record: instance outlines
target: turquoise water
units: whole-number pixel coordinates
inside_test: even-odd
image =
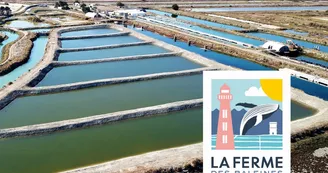
[[[52,69],[46,76],[37,86],[42,86],[63,84],[100,79],[122,77],[133,76],[164,72],[171,72],[175,71],[192,69],[202,67],[182,57],[164,57],[162,58],[157,58],[137,60],[133,60],[112,62],[99,63],[93,64],[79,65],[60,67]]]
[[[323,67],[328,68],[328,62],[323,60],[320,60],[312,58],[305,56],[298,56],[300,57],[295,58],[302,61],[309,62],[315,64],[317,64]]]
[[[65,32],[60,35],[63,36],[78,36],[89,35],[93,35],[108,34],[120,32],[117,30],[105,28],[99,28],[97,29],[91,29],[75,31]]]
[[[3,109],[0,112],[0,129],[13,127],[50,122],[84,117],[101,114],[138,108],[179,101],[202,98],[202,75],[194,75],[192,76],[187,76],[161,79],[155,80],[136,82],[100,87],[68,92],[35,96],[24,97],[16,99]]]
[[[206,51],[206,52],[202,49],[198,47],[194,46],[189,46],[184,42],[179,41],[175,42],[174,41],[173,39],[166,37],[160,35],[149,31],[143,30],[145,31],[136,30],[135,31],[165,42],[179,47],[184,49],[201,55],[204,57],[214,60],[223,64],[228,65],[239,68],[245,70],[274,70],[272,69],[264,66],[244,59],[236,57],[229,56],[216,52],[210,51]],[[325,100],[328,100],[328,90],[326,87],[310,82],[306,81],[293,77],[291,79],[291,83],[292,87],[294,87],[304,91],[305,93],[321,98]],[[133,29],[132,27],[129,28]]]
[[[208,26],[222,28],[232,30],[240,30],[244,28],[228,25],[222,24],[220,23],[212,22],[204,20],[194,18],[190,17],[184,16],[179,15],[177,18],[183,20],[194,22],[206,25]],[[168,13],[156,10],[147,10],[147,11],[157,14],[162,15],[171,16],[171,13]]]
[[[61,41],[63,49],[64,48],[76,48],[87,47],[100,46],[116,44],[120,44],[136,42],[138,42],[143,41],[135,37],[129,36],[119,36],[115,37],[111,37],[93,38],[84,39],[70,40],[63,40]]]
[[[11,72],[5,75],[0,77],[0,88],[9,83],[14,81],[19,77],[31,69],[42,59],[45,49],[48,39],[47,37],[39,37],[34,41],[34,45],[31,52],[30,57],[30,59],[24,64],[20,66]]]
[[[306,36],[308,33],[304,32],[301,32],[293,30],[285,30],[285,32],[293,34]]]
[[[149,44],[149,45],[132,46],[108,49],[94,50],[87,51],[69,52],[61,53],[58,58],[59,61],[66,61],[85,60],[98,59],[107,58],[111,58],[124,56],[143,55],[150,54],[165,53],[169,52],[169,51],[163,48]]]
[[[2,50],[5,46],[6,45],[11,42],[16,40],[19,36],[15,33],[6,31],[0,31],[0,32],[5,34],[5,36],[6,34],[8,38],[2,42],[0,44],[0,61],[2,58]]]
[[[246,135],[238,136],[240,135],[235,135],[234,142],[236,151],[237,150],[282,150],[283,144],[283,140],[282,135]],[[216,142],[216,135],[212,135],[212,149],[215,150]]]
[[[24,20],[16,20],[8,22],[5,25],[10,27],[19,28],[37,27],[44,26],[49,26],[49,24],[45,23],[34,23]]]
[[[328,6],[310,6],[306,7],[241,7],[223,8],[194,8],[190,11],[199,12],[215,12],[234,11],[296,11],[315,10],[328,10]]]
[[[99,163],[158,150],[186,145],[202,141],[202,109],[195,109],[184,111],[161,115],[155,117],[143,118],[95,127],[52,134],[25,138],[3,139],[0,140],[0,163],[2,163],[0,167],[0,172],[5,173],[39,173],[56,172]]]

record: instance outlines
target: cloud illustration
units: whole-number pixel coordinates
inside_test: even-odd
[[[245,96],[251,96],[260,97],[267,96],[263,91],[261,87],[259,88],[258,88],[254,86],[251,87],[247,90],[245,92]]]

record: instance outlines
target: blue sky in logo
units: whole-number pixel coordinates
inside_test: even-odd
[[[282,102],[280,102],[273,100],[266,96],[247,96],[245,95],[245,91],[249,90],[249,88],[253,87],[260,88],[260,80],[258,79],[234,79],[228,80],[224,79],[213,79],[212,82],[212,110],[221,108],[220,107],[220,103],[218,99],[217,100],[217,96],[220,92],[220,89],[223,84],[227,84],[230,88],[230,92],[233,96],[233,98],[231,101],[231,110],[234,109],[239,110],[243,108],[244,107],[238,106],[234,106],[238,103],[243,103],[245,102],[254,104],[258,105],[265,104],[279,104],[279,108],[282,109]]]

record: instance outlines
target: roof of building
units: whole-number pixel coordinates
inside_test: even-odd
[[[128,9],[124,10],[117,10],[113,12],[120,13],[135,13],[133,14],[140,13],[145,13],[145,12],[139,9]]]
[[[100,15],[98,14],[93,12],[89,12],[84,15],[87,17],[94,18]]]
[[[281,48],[288,49],[288,45],[287,47],[285,44],[278,42],[270,41],[268,41],[261,46],[262,48],[271,49],[277,51],[281,51]]]

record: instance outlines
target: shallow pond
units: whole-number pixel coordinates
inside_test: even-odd
[[[66,32],[62,33],[61,36],[78,36],[89,35],[93,35],[108,34],[120,32],[117,30],[106,28],[99,28],[97,29],[92,29],[82,30]]]
[[[62,48],[81,48],[86,47],[101,46],[117,44],[123,44],[128,43],[139,42],[144,41],[135,37],[129,36],[118,36],[116,37],[111,37],[93,38],[84,39],[68,40],[63,40],[61,41],[62,45]]]
[[[40,22],[39,24],[39,22],[35,22],[35,23],[29,21],[23,20],[16,20],[8,22],[4,25],[11,27],[18,28],[25,28],[34,27],[49,26],[49,24]]]
[[[202,75],[195,75],[191,76],[187,76],[161,79],[146,81],[128,83],[101,87],[87,89],[46,95],[33,96],[18,98],[0,111],[0,128],[6,128],[63,120],[78,118],[100,114],[139,108],[178,101],[193,99],[197,99],[202,97]]]
[[[133,56],[150,54],[165,53],[169,52],[169,51],[163,48],[150,44],[148,45],[131,46],[125,47],[113,48],[109,49],[93,50],[86,51],[70,52],[61,53],[58,58],[59,61],[67,61],[84,60],[99,59],[106,58],[110,58],[126,56]]]
[[[107,125],[46,135],[33,137],[0,140],[0,163],[4,163],[0,168],[0,172],[7,173],[15,173],[22,172],[26,173],[47,172],[56,172],[99,163],[148,152],[200,142],[202,141],[202,109],[194,109],[190,110],[161,115],[154,117],[135,119]]]
[[[154,73],[167,72],[171,72],[175,71],[192,69],[202,67],[182,57],[172,56],[174,57],[167,57],[147,59],[110,62],[80,65],[68,66],[60,67],[52,69],[46,76],[37,86],[42,86],[64,84],[85,81],[101,79],[109,78],[124,77],[142,75]]]

